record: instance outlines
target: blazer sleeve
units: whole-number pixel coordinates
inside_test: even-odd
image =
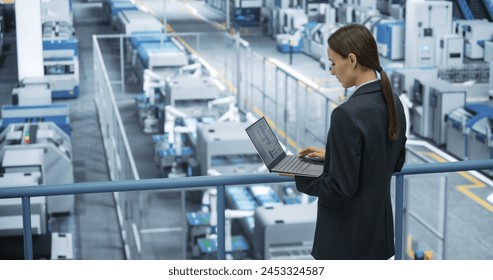
[[[406,155],[406,151],[405,144],[407,140],[407,138],[408,137],[404,136],[404,140],[401,148],[394,168],[394,172],[400,172],[405,162]]]
[[[328,166],[319,178],[312,178],[296,176],[295,179],[297,189],[301,192],[324,199],[346,200],[351,198],[357,193],[359,184],[359,177],[361,158],[361,132],[354,123],[349,114],[338,106],[332,113],[331,120],[331,127],[328,136],[328,144],[327,149],[330,149]]]

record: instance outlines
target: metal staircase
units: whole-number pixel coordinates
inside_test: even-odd
[[[493,21],[493,5],[492,0],[453,0],[455,3],[456,9],[458,8],[463,19],[485,19],[489,21]]]

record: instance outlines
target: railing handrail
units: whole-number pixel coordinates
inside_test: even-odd
[[[200,176],[177,178],[167,178],[119,181],[105,181],[55,185],[27,186],[10,187],[0,188],[0,199],[7,198],[17,198],[25,196],[31,196],[29,197],[93,193],[136,191],[172,189],[202,187],[225,185],[225,186],[236,185],[288,182],[293,179],[292,178],[276,174],[262,173],[257,174],[228,175],[222,176]],[[493,169],[493,159],[486,160],[475,160],[439,163],[431,163],[404,165],[403,170],[393,175],[408,175],[450,172],[474,170]]]
[[[216,186],[218,193],[217,201],[218,227],[217,243],[218,247],[218,259],[225,260],[225,186],[264,183],[275,183],[292,181],[292,178],[275,174],[246,174],[248,175],[222,176],[202,176],[178,178],[137,180],[83,183],[56,185],[11,187],[0,188],[0,198],[22,198],[23,218],[24,254],[26,259],[33,259],[30,205],[30,197],[73,194],[151,190],[186,188]],[[403,260],[403,214],[404,206],[403,201],[404,175],[434,173],[489,169],[493,169],[493,159],[479,160],[438,163],[415,164],[405,166],[401,172],[396,173],[395,210],[395,259]]]

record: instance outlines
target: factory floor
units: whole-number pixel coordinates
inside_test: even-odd
[[[75,182],[110,181],[94,100],[93,46],[92,34],[115,34],[116,32],[103,17],[101,3],[90,3],[80,0],[74,0],[73,4],[75,33],[79,40],[80,62],[80,96],[76,99],[54,101],[69,104],[71,117],[74,173]],[[412,242],[417,249],[432,249],[440,258],[445,247],[447,259],[493,259],[493,237],[490,232],[493,221],[493,210],[487,207],[486,198],[492,191],[490,179],[458,175],[446,175],[450,186],[447,192],[447,244],[443,244],[420,224],[416,222],[417,218],[410,218],[408,228]],[[60,219],[59,227],[74,234],[75,259],[125,259],[125,254],[118,224],[113,194],[97,194],[77,195],[74,214]],[[142,193],[140,197],[147,207],[141,213],[140,231],[142,242],[142,259],[184,259],[183,248],[183,217],[181,212],[182,194],[177,192]],[[145,0],[141,2],[160,19],[163,11],[167,11],[168,23],[176,32],[220,32],[217,22],[224,23],[224,15],[206,6],[204,1],[168,1],[163,9],[163,1]],[[133,97],[141,89],[130,79],[126,81],[126,93],[115,95],[141,179],[161,177],[153,161],[152,141],[149,135],[143,133],[136,117]],[[427,179],[411,179],[417,187],[409,193],[409,203],[417,217],[421,217],[435,228],[443,226],[437,209],[441,202],[441,197],[433,187],[439,178]],[[17,75],[15,47],[15,35],[11,32],[7,34],[3,55],[0,59],[0,104],[10,104],[10,92],[17,83]],[[276,51],[274,39],[261,35],[258,29],[242,30],[242,38],[248,41],[254,50],[266,57],[274,57],[288,66],[290,56]],[[317,83],[322,84],[330,82],[328,73],[320,67],[319,62],[303,54],[294,54],[292,67]],[[408,164],[441,160],[430,149],[416,141],[413,146],[416,156],[409,156]],[[454,186],[470,184],[483,185],[468,192],[473,194],[466,195]],[[108,71],[118,75],[119,69],[108,63]],[[187,203],[186,210],[196,210],[197,204]]]

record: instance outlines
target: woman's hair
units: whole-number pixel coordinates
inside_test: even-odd
[[[388,115],[388,136],[389,140],[396,140],[398,137],[399,126],[394,98],[390,82],[387,75],[382,69],[380,65],[376,42],[372,34],[365,26],[358,24],[350,24],[340,28],[328,38],[328,44],[330,49],[344,58],[347,58],[350,53],[353,53],[357,58],[357,62],[363,66],[375,70],[381,74],[381,85],[387,107]]]

